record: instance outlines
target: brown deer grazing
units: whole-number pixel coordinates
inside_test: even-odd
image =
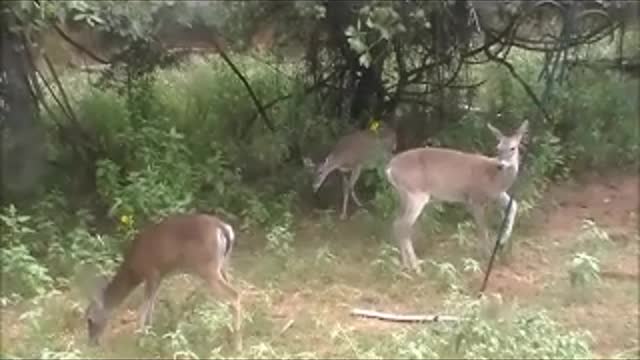
[[[507,208],[510,198],[506,191],[510,188],[517,176],[519,167],[519,145],[529,125],[526,119],[512,136],[505,136],[489,123],[488,127],[498,140],[496,157],[489,157],[478,154],[472,154],[450,149],[426,146],[405,151],[396,155],[389,161],[386,172],[389,181],[399,195],[402,210],[394,222],[394,233],[399,246],[403,265],[419,271],[418,262],[412,246],[411,234],[413,225],[431,198],[442,201],[463,203],[470,209],[484,243],[488,245],[488,230],[485,220],[485,209],[489,201],[497,201],[501,206]],[[513,200],[511,209],[507,215],[507,223],[499,241],[502,244],[506,243],[511,234],[518,204]]]
[[[322,163],[317,167],[309,158],[304,159],[306,166],[314,169],[314,180],[312,184],[313,192],[317,192],[329,174],[336,170],[340,170],[342,177],[343,199],[340,219],[346,219],[349,196],[353,199],[358,207],[363,207],[354,190],[362,170],[378,167],[378,162],[388,154],[392,153],[396,148],[396,132],[388,126],[382,126],[379,130],[375,131],[367,129],[353,132],[344,136],[337,141],[332,150]],[[349,179],[346,174],[350,173]]]
[[[240,332],[241,316],[240,295],[230,284],[225,268],[233,247],[235,236],[232,227],[214,216],[203,214],[171,215],[160,222],[144,228],[135,238],[116,274],[105,286],[101,286],[97,294],[86,309],[89,343],[97,346],[111,314],[137,286],[144,282],[145,288],[145,299],[140,309],[139,327],[151,326],[153,308],[161,281],[170,274],[186,273],[198,276],[206,282],[211,291],[226,298],[230,303],[233,315],[234,345],[237,351],[242,348],[242,341]]]

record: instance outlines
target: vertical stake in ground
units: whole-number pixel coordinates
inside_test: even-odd
[[[513,200],[513,196],[511,196],[501,224],[500,231],[498,232],[496,241],[490,258],[482,285],[480,291],[480,295],[485,291],[488,281],[493,265],[497,251],[500,246],[500,240],[503,234],[506,222],[508,215],[511,210]]]

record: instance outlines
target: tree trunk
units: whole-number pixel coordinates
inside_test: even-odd
[[[0,163],[2,196],[0,203],[23,198],[29,195],[33,195],[45,170],[45,152],[44,133],[38,128],[37,115],[37,105],[31,93],[27,79],[31,70],[27,65],[25,54],[28,50],[23,47],[19,35],[10,31],[11,26],[15,24],[15,20],[10,12],[4,9],[11,4],[3,1],[0,5],[0,82],[1,86],[0,95],[0,129],[1,135],[0,146],[1,154]]]

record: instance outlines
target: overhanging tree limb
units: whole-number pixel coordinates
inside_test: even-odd
[[[504,59],[491,52],[489,49],[485,49],[485,53],[489,59],[505,67],[509,72],[523,88],[527,94],[542,113],[548,123],[552,123],[552,119],[551,117],[538,97],[533,90],[522,77],[518,74],[513,65]]]
[[[222,48],[218,42],[217,39],[213,39],[212,42],[214,46],[220,55],[227,64],[241,81],[247,90],[252,100],[257,108],[267,127],[273,132],[275,132],[275,128],[271,120],[268,116],[264,107],[256,95],[251,86],[246,78],[242,73],[231,60],[226,53]]]
[[[338,73],[335,71],[327,76],[327,77],[308,87],[303,90],[301,95],[304,96],[308,95],[312,93],[324,85]],[[292,98],[295,94],[293,92],[274,99],[263,106],[265,110],[270,108],[276,105],[282,101]],[[248,134],[249,130],[252,126],[259,113],[255,113],[249,120],[244,127],[241,132],[241,138],[245,138]]]
[[[97,55],[81,44],[73,39],[60,28],[57,24],[53,24],[53,27],[60,36],[67,42],[73,46],[77,49],[86,54],[92,59],[102,64],[108,65],[112,63],[108,60],[104,59]]]

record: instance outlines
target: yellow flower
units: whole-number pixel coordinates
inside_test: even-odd
[[[369,127],[371,131],[377,132],[378,128],[379,128],[380,124],[379,120],[374,120],[376,119],[372,120],[370,125]]]
[[[122,215],[120,218],[120,222],[125,225],[130,225],[132,222],[133,221],[132,216],[126,215]]]

